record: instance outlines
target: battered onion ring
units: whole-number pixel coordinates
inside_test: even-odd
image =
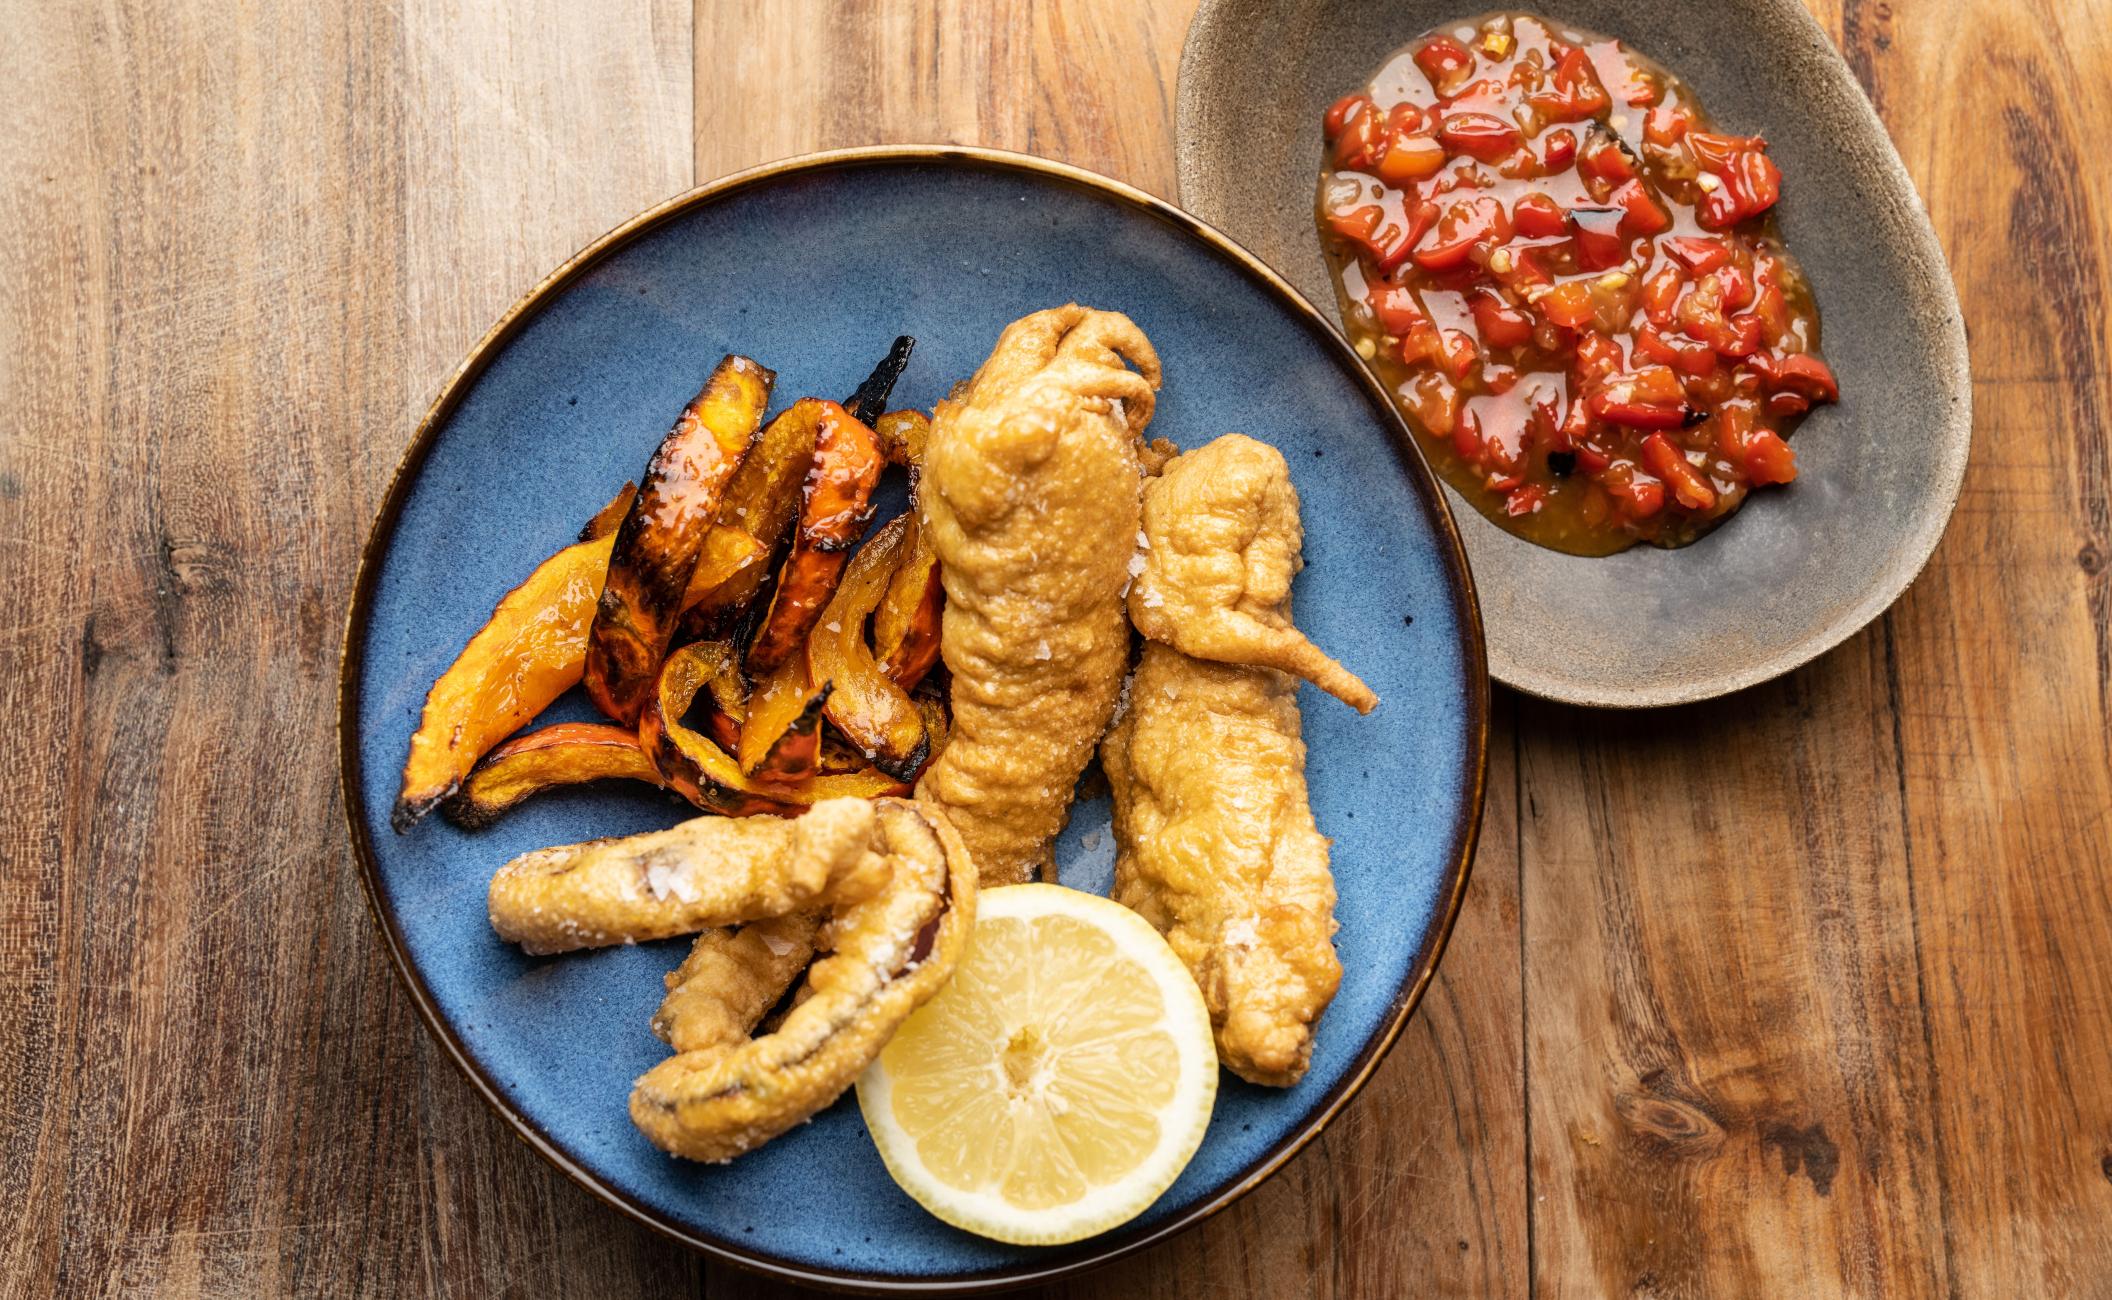
[[[489,890],[490,921],[499,936],[536,955],[649,940],[854,902],[873,894],[888,879],[889,863],[873,850],[881,835],[873,803],[859,798],[823,800],[799,818],[702,816],[666,831],[539,850],[517,857],[496,872]]]
[[[876,802],[879,852],[893,869],[883,890],[836,913],[823,939],[833,951],[809,970],[804,999],[776,1032],[754,1040],[727,1030],[736,1018],[715,1001],[699,1004],[704,1020],[694,1024],[679,1010],[667,1027],[670,1042],[693,1042],[717,1033],[722,1041],[686,1050],[655,1067],[637,1081],[629,1101],[633,1121],[656,1147],[700,1161],[726,1162],[804,1121],[837,1098],[882,1049],[902,1021],[949,980],[974,924],[976,873],[958,833],[936,808],[905,800],[884,798]]]

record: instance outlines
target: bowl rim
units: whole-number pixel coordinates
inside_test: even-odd
[[[693,1251],[790,1283],[874,1294],[982,1294],[1074,1276],[1169,1239],[1219,1212],[1266,1180],[1315,1138],[1369,1080],[1401,1034],[1433,978],[1463,902],[1482,820],[1487,775],[1490,691],[1480,614],[1464,546],[1438,483],[1419,456],[1399,453],[1413,442],[1392,404],[1330,323],[1281,276],[1220,232],[1162,199],[1086,169],[1025,154],[961,145],[880,145],[806,153],[737,171],[650,206],[586,245],[543,278],[499,317],[445,380],[391,474],[362,546],[341,640],[337,720],[341,808],[369,910],[382,934],[392,966],[428,1032],[478,1095],[519,1139],[602,1203]],[[491,363],[543,309],[605,258],[674,219],[762,185],[824,171],[934,163],[1029,176],[1100,194],[1188,234],[1256,282],[1333,349],[1372,398],[1412,487],[1430,508],[1440,545],[1448,554],[1446,596],[1460,622],[1469,682],[1463,740],[1469,755],[1462,806],[1454,816],[1437,913],[1381,1025],[1360,1049],[1341,1078],[1290,1133],[1186,1210],[1148,1229],[1112,1230],[1059,1257],[928,1279],[813,1266],[682,1226],[585,1169],[505,1097],[446,1020],[412,959],[393,911],[385,906],[361,788],[358,717],[367,628],[380,571],[410,488],[442,429]]]
[[[1951,384],[1939,460],[1941,476],[1912,530],[1902,535],[1870,587],[1817,630],[1750,665],[1709,675],[1634,685],[1581,681],[1512,657],[1507,639],[1498,638],[1488,667],[1493,678],[1522,693],[1558,703],[1619,710],[1650,709],[1696,703],[1737,693],[1795,671],[1834,649],[1883,616],[1919,578],[1941,542],[1960,497],[1971,450],[1973,390],[1967,332],[1953,276],[1920,191],[1867,92],[1818,20],[1801,3],[1760,0],[1804,22],[1824,76],[1875,132],[1870,161],[1907,199],[1903,222],[1907,256],[1936,312],[1935,333],[1943,349],[1935,367]],[[1200,0],[1185,34],[1177,70],[1175,129],[1177,195],[1184,206],[1203,187],[1195,142],[1206,107],[1195,71],[1203,65],[1202,46],[1236,0]],[[1332,316],[1323,310],[1324,323],[1340,332]],[[1458,491],[1443,483],[1441,495]]]

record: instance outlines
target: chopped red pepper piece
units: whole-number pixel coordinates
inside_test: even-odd
[[[1485,162],[1493,162],[1504,157],[1522,144],[1522,136],[1516,126],[1501,118],[1487,113],[1453,113],[1444,118],[1439,128],[1438,137],[1448,148],[1468,154]]]
[[[1370,100],[1364,94],[1351,94],[1343,97],[1330,107],[1323,119],[1323,130],[1325,139],[1331,142],[1339,136],[1353,113],[1370,106]]]
[[[1788,354],[1777,359],[1775,366],[1775,387],[1797,393],[1814,403],[1833,403],[1839,400],[1838,383],[1829,366],[1820,358],[1806,354]]]
[[[1571,130],[1564,128],[1548,133],[1543,151],[1543,164],[1550,173],[1562,171],[1571,166],[1576,156],[1576,136]]]
[[[1485,288],[1476,290],[1468,300],[1481,338],[1492,347],[1509,348],[1523,345],[1531,341],[1534,329],[1533,321],[1527,314],[1508,304],[1497,294]]]
[[[1540,299],[1539,306],[1544,316],[1552,323],[1569,328],[1580,328],[1594,319],[1595,309],[1588,285],[1581,281],[1570,281],[1556,286]]]
[[[1483,196],[1456,202],[1446,209],[1433,230],[1415,249],[1412,255],[1415,262],[1426,270],[1439,271],[1457,267],[1464,263],[1475,244],[1485,242],[1500,243],[1511,236],[1510,221],[1500,202],[1493,198]]]
[[[1796,478],[1795,452],[1782,438],[1770,430],[1760,429],[1750,434],[1745,443],[1743,462],[1747,478],[1755,486],[1790,483]]]
[[[1414,60],[1431,82],[1440,95],[1450,95],[1473,66],[1473,55],[1461,44],[1450,35],[1439,35],[1434,37],[1415,53]]]
[[[1713,508],[1717,500],[1717,494],[1706,478],[1661,433],[1648,436],[1642,442],[1643,463],[1652,473],[1672,486],[1676,498],[1681,505],[1691,510],[1701,511]]]
[[[1528,238],[1551,238],[1567,233],[1567,219],[1564,210],[1548,195],[1539,191],[1531,191],[1517,199],[1512,208],[1512,223],[1517,233]]]
[[[1578,207],[1570,209],[1569,216],[1579,269],[1590,271],[1603,271],[1619,265],[1626,260],[1628,243],[1621,233],[1625,212],[1619,208]]]
[[[1526,101],[1547,120],[1561,122],[1580,122],[1597,116],[1611,108],[1611,98],[1600,83],[1589,59],[1581,48],[1565,47],[1557,57],[1545,90],[1527,97]]]

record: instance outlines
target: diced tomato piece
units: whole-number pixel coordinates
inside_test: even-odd
[[[1622,461],[1611,465],[1603,471],[1601,481],[1606,489],[1630,518],[1638,520],[1650,518],[1662,508],[1664,496],[1663,484],[1656,479],[1638,472],[1632,462]]]
[[[1410,286],[1380,279],[1369,286],[1366,299],[1383,331],[1387,334],[1397,337],[1405,336],[1414,326],[1427,319]]]
[[[1644,128],[1644,138],[1647,143],[1662,147],[1669,147],[1686,134],[1689,126],[1689,119],[1684,109],[1669,105],[1661,105],[1650,110],[1645,119]]]
[[[1473,55],[1459,42],[1449,35],[1437,35],[1414,53],[1414,60],[1441,95],[1450,95],[1474,65]]]
[[[1397,392],[1421,428],[1434,437],[1449,437],[1454,433],[1459,422],[1462,400],[1459,390],[1442,376],[1431,372],[1424,372],[1416,375]]]
[[[1511,490],[1505,500],[1505,513],[1511,517],[1520,517],[1538,512],[1545,503],[1548,493],[1542,485],[1528,484]]]
[[[1600,379],[1620,371],[1625,363],[1620,345],[1612,339],[1595,331],[1587,331],[1580,335],[1575,346],[1577,374],[1585,380]]]
[[[1453,203],[1439,218],[1433,231],[1415,247],[1412,256],[1418,266],[1431,271],[1449,270],[1463,265],[1474,245],[1483,242],[1499,243],[1510,238],[1512,232],[1508,215],[1500,202],[1491,197],[1480,196]]]
[[[1602,271],[1619,265],[1626,259],[1627,241],[1620,232],[1625,211],[1612,207],[1580,207],[1570,209],[1568,214],[1576,249],[1578,267],[1588,271]]]
[[[1718,496],[1708,481],[1662,433],[1654,433],[1644,439],[1641,447],[1644,464],[1655,475],[1671,485],[1678,503],[1690,510],[1700,511],[1714,508]]]
[[[1618,139],[1611,132],[1601,129],[1593,131],[1584,149],[1579,167],[1586,174],[1616,185],[1634,179],[1637,174],[1634,162]]]
[[[1463,381],[1478,359],[1479,351],[1472,337],[1463,331],[1455,329],[1442,330],[1440,351],[1437,359],[1440,366],[1455,383]]]
[[[1694,237],[1672,237],[1662,241],[1662,246],[1669,257],[1678,262],[1690,275],[1699,276],[1715,270],[1730,260],[1731,253],[1728,246],[1720,240]]]
[[[1448,148],[1468,154],[1484,162],[1494,162],[1508,154],[1522,143],[1522,135],[1515,125],[1499,117],[1482,113],[1455,113],[1445,117],[1438,131],[1439,138]]]
[[[1705,344],[1668,338],[1652,325],[1644,324],[1638,329],[1635,350],[1638,354],[1690,376],[1704,378],[1715,374],[1718,367],[1717,353]]]
[[[1531,340],[1534,328],[1532,320],[1528,315],[1507,303],[1497,294],[1485,288],[1470,294],[1469,304],[1482,340],[1491,348],[1506,348],[1524,345]]]
[[[1813,403],[1833,403],[1839,400],[1838,383],[1829,366],[1820,358],[1806,354],[1791,354],[1778,357],[1775,366],[1775,386],[1778,390],[1797,393]]]
[[[1737,262],[1730,262],[1711,273],[1719,286],[1723,310],[1728,314],[1752,304],[1754,296],[1754,288],[1751,276]]]
[[[1527,102],[1547,120],[1559,122],[1577,122],[1592,118],[1610,109],[1611,101],[1583,49],[1564,47],[1556,60],[1545,89],[1527,97]]]
[[[1449,157],[1437,140],[1427,135],[1405,135],[1392,138],[1376,165],[1376,174],[1392,186],[1403,187],[1414,181],[1427,178],[1441,171]]]
[[[1399,349],[1400,360],[1406,365],[1413,366],[1438,360],[1442,349],[1442,339],[1436,326],[1425,319],[1414,323],[1402,334]]]
[[[1754,149],[1735,153],[1724,171],[1713,173],[1720,183],[1713,189],[1704,190],[1697,205],[1697,219],[1704,228],[1723,229],[1763,213],[1778,201],[1780,193],[1780,171],[1764,152]]]
[[[1338,137],[1353,114],[1370,106],[1369,98],[1359,92],[1342,97],[1330,107],[1323,119],[1324,138],[1331,142]]]
[[[1575,162],[1577,143],[1575,133],[1565,127],[1548,133],[1543,148],[1543,163],[1550,173],[1563,171]]]
[[[1454,451],[1467,461],[1477,463],[1481,460],[1484,448],[1480,419],[1477,413],[1470,409],[1462,409],[1452,427],[1451,435]]]
[[[1623,234],[1631,236],[1653,236],[1671,228],[1671,219],[1649,194],[1640,180],[1631,180],[1616,189],[1611,197],[1612,204],[1621,209],[1623,214],[1620,227]]]
[[[1346,211],[1329,213],[1327,220],[1329,227],[1338,235],[1346,239],[1361,242],[1369,242],[1384,214],[1383,208],[1376,204],[1365,204]]]
[[[1790,483],[1797,475],[1794,450],[1774,432],[1762,429],[1753,432],[1746,438],[1743,461],[1746,478],[1755,486]]]
[[[1757,137],[1738,136],[1720,132],[1689,131],[1685,137],[1687,145],[1697,167],[1701,170],[1719,172],[1727,169],[1732,158],[1737,153],[1765,148],[1764,141]]]
[[[1569,281],[1556,286],[1540,299],[1539,306],[1543,315],[1553,324],[1573,329],[1580,328],[1594,320],[1595,310],[1588,284],[1582,281]]]
[[[1382,116],[1367,100],[1351,108],[1334,140],[1334,159],[1338,170],[1367,171],[1374,165],[1384,144],[1384,125]]]
[[[1731,318],[1711,329],[1708,343],[1721,356],[1735,359],[1749,356],[1759,348],[1761,341],[1760,321],[1752,315],[1748,314]]]
[[[1650,365],[1631,371],[1612,375],[1585,400],[1592,414],[1607,421],[1634,428],[1653,429],[1672,429],[1687,426],[1693,413],[1686,404],[1684,389],[1675,373],[1665,365]]]
[[[1661,328],[1669,326],[1674,320],[1675,311],[1684,282],[1677,268],[1668,262],[1659,266],[1644,282],[1642,300],[1644,312],[1651,322]]]
[[[1553,198],[1541,191],[1531,191],[1522,196],[1514,203],[1511,214],[1513,226],[1517,233],[1528,238],[1549,238],[1565,234],[1567,229],[1566,214]]]

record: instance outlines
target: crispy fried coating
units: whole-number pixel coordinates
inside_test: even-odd
[[[652,1031],[679,1053],[747,1037],[812,961],[820,918],[810,913],[797,913],[732,927],[711,928],[699,934],[686,960],[665,978],[667,993],[652,1019]]]
[[[926,449],[920,508],[938,554],[947,598],[940,649],[952,677],[953,734],[918,786],[918,796],[943,808],[959,830],[987,886],[1020,882],[1042,870],[1065,819],[1077,779],[1112,716],[1129,648],[1122,601],[1140,520],[1140,436],[1152,414],[1161,369],[1150,343],[1126,316],[1071,305],[1026,316],[1009,326],[960,399],[940,403]]]
[[[1210,663],[1148,642],[1132,682],[1128,709],[1102,745],[1101,757],[1113,794],[1117,852],[1114,896],[1158,927],[1196,978],[1211,1013],[1221,1060],[1234,1074],[1256,1083],[1287,1087],[1303,1075],[1310,1058],[1312,1027],[1340,984],[1341,967],[1332,945],[1335,892],[1328,864],[1328,841],[1317,831],[1308,802],[1295,679],[1272,669]]]
[[[975,922],[976,872],[958,833],[938,810],[904,800],[877,800],[876,851],[889,866],[888,882],[879,892],[836,913],[822,939],[831,952],[808,972],[805,997],[775,1032],[751,1040],[730,1006],[705,998],[677,1007],[665,1026],[671,1043],[689,1045],[638,1079],[629,1105],[633,1121],[654,1144],[672,1153],[704,1161],[727,1161],[806,1120],[849,1087],[906,1018],[949,979]]]
[[[842,798],[822,801],[800,818],[702,816],[665,831],[538,850],[519,856],[496,872],[489,889],[490,922],[501,937],[536,955],[656,939],[797,912],[810,912],[867,897],[887,881],[887,863],[872,851],[876,812],[866,799]]]
[[[1308,801],[1295,672],[1367,712],[1377,701],[1368,688],[1299,633],[1289,619],[1289,584],[1302,563],[1297,498],[1280,452],[1248,437],[1229,435],[1170,461],[1146,486],[1143,515],[1147,565],[1130,597],[1131,620],[1148,639],[1130,685],[1127,710],[1101,748],[1113,798],[1117,850],[1115,897],[1153,922],[1194,974],[1210,1008],[1222,1063],[1249,1082],[1289,1087],[1309,1064],[1314,1024],[1340,985],[1327,840],[1317,830]]]
[[[1140,634],[1200,659],[1273,668],[1302,677],[1366,714],[1379,700],[1365,683],[1321,650],[1292,624],[1289,612],[1290,583],[1302,565],[1298,498],[1282,455],[1274,447],[1239,434],[1229,434],[1172,460],[1149,486],[1143,503],[1144,569],[1128,596],[1130,618]]]

